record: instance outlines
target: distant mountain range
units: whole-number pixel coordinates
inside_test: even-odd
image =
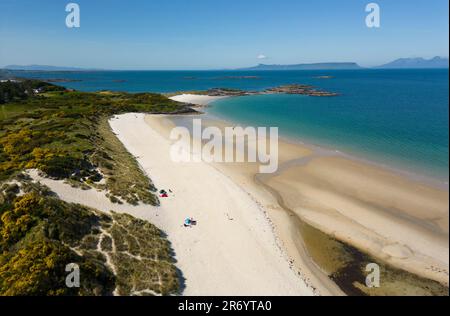
[[[353,69],[363,69],[357,63],[349,62],[337,62],[335,63],[321,63],[303,64],[281,65],[271,64],[273,65],[264,64],[260,64],[256,66],[247,68],[242,68],[237,70],[330,70]]]
[[[50,65],[9,65],[4,67],[4,69],[20,71],[84,71],[101,70],[99,69],[91,69],[72,67],[48,66]]]
[[[365,69],[354,62],[334,62],[330,63],[322,63],[300,64],[284,65],[270,64],[272,65],[262,64],[252,67],[237,69],[240,70],[331,70],[354,69]],[[428,68],[449,68],[449,62],[448,58],[442,58],[437,56],[431,59],[417,58],[401,58],[386,64],[372,68],[381,69],[385,69]]]
[[[386,64],[374,68],[385,69],[393,69],[416,68],[449,68],[449,58],[442,58],[437,56],[431,59],[417,58],[402,58],[398,59]]]
[[[326,63],[309,63],[285,65],[273,64],[262,64],[252,67],[235,69],[248,71],[255,70],[343,70],[347,69],[351,70],[358,69],[366,69],[353,62],[328,62]],[[431,59],[417,58],[401,58],[380,66],[372,67],[375,69],[391,69],[438,68],[449,68],[449,59],[437,56]],[[44,65],[9,65],[2,68],[4,69],[16,71],[94,71],[103,69],[91,69],[71,67],[64,67]]]

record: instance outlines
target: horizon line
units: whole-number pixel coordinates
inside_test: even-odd
[[[257,67],[261,65],[268,66],[281,66],[304,65],[336,64],[355,64],[362,69],[375,69],[401,59],[424,59],[426,62],[438,57],[442,59],[449,59],[449,56],[442,56],[436,55],[430,58],[418,57],[400,57],[378,65],[368,66],[362,66],[357,62],[351,61],[345,62],[336,61],[314,62],[306,62],[288,64],[272,63],[273,64],[258,63],[252,66],[247,66],[235,68],[189,68],[179,69],[173,68],[159,69],[142,67],[142,68],[98,68],[79,66],[62,66],[56,65],[34,64],[9,64],[1,66],[0,70],[21,71],[63,71],[68,72],[91,71],[226,71],[249,70],[253,70],[251,68]],[[19,67],[44,67],[55,68],[55,70],[47,69],[48,70],[36,69],[12,69],[7,67]],[[434,67],[437,69],[449,69],[448,65],[445,67]],[[335,69],[305,69],[308,70],[337,70]],[[283,69],[278,70],[289,71],[284,69]],[[264,72],[269,70],[260,70]],[[411,69],[415,69],[412,66]],[[356,68],[351,70],[357,70]]]

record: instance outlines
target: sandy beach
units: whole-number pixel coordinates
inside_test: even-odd
[[[197,106],[205,106],[214,101],[219,99],[226,98],[226,96],[212,96],[206,95],[186,94],[179,94],[181,95],[176,95],[169,98],[170,99],[180,102],[193,104]]]
[[[314,293],[290,267],[285,255],[278,245],[270,223],[263,209],[243,189],[236,185],[228,178],[206,163],[174,163],[169,156],[169,148],[172,142],[161,135],[152,127],[142,114],[126,114],[111,120],[110,125],[128,150],[135,156],[146,173],[150,175],[157,188],[173,191],[168,198],[161,198],[161,206],[159,210],[159,216],[164,218],[164,223],[159,227],[167,233],[175,252],[178,265],[186,279],[185,295],[310,295]],[[191,228],[182,227],[183,219],[188,216],[197,220],[197,225]]]
[[[182,271],[185,282],[184,295],[344,295],[342,291],[329,277],[330,271],[316,264],[312,255],[314,251],[299,232],[299,220],[327,234],[395,267],[448,286],[449,247],[448,242],[448,190],[432,187],[368,163],[347,158],[334,152],[318,150],[310,146],[279,140],[279,171],[273,174],[260,176],[257,163],[233,163],[229,164],[198,162],[180,163],[171,161],[169,154],[171,143],[169,133],[172,127],[192,122],[192,116],[146,115],[137,112],[111,117],[110,127],[159,189],[170,190],[169,197],[161,199],[161,207],[114,205],[102,193],[94,190],[82,191],[57,181],[32,176],[47,185],[62,198],[70,202],[81,203],[104,211],[111,210],[127,213],[150,221],[164,231],[174,250],[178,268]],[[179,99],[189,103],[201,101],[205,106],[216,97],[182,95]],[[202,116],[205,124],[223,128],[227,123]],[[198,224],[190,228],[183,227],[183,219],[189,216],[197,220]],[[421,294],[414,289],[408,294]]]
[[[279,192],[287,206],[304,220],[323,231],[337,238],[366,251],[375,257],[379,258],[397,267],[413,273],[448,285],[448,193],[405,180],[400,177],[373,167],[338,157],[323,157],[314,159],[304,166],[294,166],[267,180],[267,184]]]
[[[448,12],[450,0],[418,1],[345,1],[191,1],[67,1],[64,5],[56,1],[0,1],[0,184],[0,302],[3,296],[146,297],[147,313],[162,308],[171,312],[257,311],[311,313],[304,305],[322,297],[412,297],[415,304],[401,304],[402,313],[421,304],[413,297],[450,297],[450,130]],[[349,306],[348,311],[364,312],[373,306]]]
[[[172,162],[169,156],[170,141],[153,129],[145,119],[145,115],[132,113],[114,117],[110,121],[111,127],[126,147],[137,159],[142,168],[151,178],[158,189],[163,189],[169,192],[169,197],[161,199],[161,207],[119,205],[113,204],[101,193],[93,189],[84,191],[55,180],[40,178],[34,172],[33,177],[47,185],[63,199],[71,202],[80,203],[106,211],[110,210],[125,212],[153,223],[165,232],[174,249],[177,267],[181,270],[185,281],[183,295],[314,295],[313,291],[290,265],[286,254],[282,251],[266,213],[248,193],[213,167],[205,163],[180,163]],[[198,224],[190,228],[183,226],[184,219],[189,216],[196,220]]]
[[[308,279],[326,294],[340,294],[326,277],[326,271],[317,268],[310,260],[304,246],[300,244],[291,219],[295,216],[330,236],[362,250],[366,253],[395,267],[448,286],[449,252],[449,194],[446,186],[434,186],[424,181],[419,177],[410,177],[403,174],[371,163],[345,156],[335,151],[318,149],[308,145],[293,143],[281,140],[279,144],[279,153],[280,167],[277,173],[270,175],[257,175],[257,165],[249,163],[213,164],[216,168],[246,190],[268,213],[271,220],[275,223],[274,228],[276,233],[297,269],[304,272]],[[223,128],[225,124],[202,115],[204,123]],[[159,126],[159,132],[164,133],[161,123],[152,122],[154,126]],[[183,102],[195,102],[184,95]],[[184,119],[170,118],[177,124]]]

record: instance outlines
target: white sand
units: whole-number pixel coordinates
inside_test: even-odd
[[[324,273],[317,269],[309,256],[302,238],[298,234],[298,229],[280,206],[280,200],[306,222],[328,234],[336,237],[393,266],[448,285],[449,248],[448,233],[448,190],[438,188],[380,167],[313,147],[279,141],[279,161],[283,171],[277,175],[264,181],[272,189],[270,193],[260,185],[255,185],[256,164],[247,163],[219,164],[213,165],[247,191],[268,213],[274,224],[275,230],[295,267],[324,295],[338,295],[342,294]],[[161,125],[159,131],[164,130],[168,134],[164,121],[174,120],[173,124],[180,124],[178,118],[170,117],[159,119],[147,117],[155,128]],[[224,123],[214,121],[210,122],[203,117],[205,125],[223,127]],[[290,163],[299,159],[303,162],[296,165]]]
[[[175,101],[193,104],[203,106],[205,106],[214,101],[219,99],[226,98],[226,96],[212,96],[204,95],[186,94],[183,94],[179,95],[173,96],[169,98]]]
[[[172,190],[174,194],[167,198],[161,198],[161,207],[158,212],[161,219],[160,226],[168,235],[176,254],[177,264],[186,279],[185,295],[312,295],[312,291],[290,268],[284,255],[278,246],[271,226],[265,214],[248,194],[222,174],[206,163],[177,163],[172,161],[169,156],[171,142],[151,128],[144,120],[144,114],[124,114],[111,120],[110,125],[128,150],[137,157],[140,164],[159,189]],[[191,228],[182,227],[183,221],[189,215],[198,221],[197,225]],[[143,218],[153,219],[142,213]]]
[[[151,178],[158,189],[173,190],[168,198],[161,198],[161,207],[154,207],[142,205],[136,207],[113,204],[102,193],[94,190],[82,191],[59,181],[39,178],[43,183],[47,185],[63,199],[68,201],[82,204],[106,211],[111,210],[127,213],[154,223],[167,234],[174,250],[178,268],[182,271],[185,281],[184,295],[313,295],[314,291],[291,268],[286,256],[280,248],[270,222],[265,213],[249,194],[213,167],[205,163],[173,163],[169,156],[170,141],[148,125],[144,119],[144,114],[131,113],[114,117],[110,122],[111,127],[125,146],[137,159],[141,166]],[[190,228],[183,227],[183,221],[188,215],[198,221],[197,225]],[[35,172],[32,177],[39,179]]]
[[[139,114],[127,114],[113,118],[110,123],[114,131],[159,188],[173,191],[169,198],[161,198],[162,207],[117,205],[111,203],[102,193],[94,190],[82,191],[56,181],[40,179],[65,200],[90,206],[98,209],[125,212],[150,221],[165,231],[176,253],[177,264],[186,279],[185,295],[310,295],[314,293],[297,274],[288,267],[292,264],[317,289],[315,293],[326,295],[339,295],[343,294],[312,262],[307,253],[297,245],[286,214],[270,194],[254,184],[253,177],[257,167],[250,164],[229,166],[211,165],[204,163],[175,163],[170,160],[167,134],[172,124],[160,116],[146,116]],[[404,180],[372,167],[345,160],[336,169],[331,168],[341,160],[332,158],[314,158],[308,165],[290,168],[269,181],[270,186],[280,191],[284,201],[307,222],[402,269],[448,284],[448,192],[441,192]],[[311,151],[301,146],[288,145],[280,142],[280,163],[298,157],[311,155]],[[185,216],[192,216],[200,222],[197,226],[189,229],[182,226]],[[279,245],[289,253],[289,265]],[[275,226],[266,218],[267,211]],[[275,239],[273,230],[281,239]]]

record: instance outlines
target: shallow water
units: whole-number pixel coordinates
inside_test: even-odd
[[[448,88],[449,75],[448,69],[368,70],[295,71],[100,71],[78,72],[17,72],[18,76],[41,78],[77,80],[56,83],[83,91],[109,90],[133,92],[167,92],[201,90],[217,87],[257,90],[293,83],[310,84],[323,90],[341,93],[338,97],[310,97],[298,95],[263,95],[217,100],[208,111],[213,115],[250,125],[265,126],[278,126],[282,135],[335,149],[384,164],[431,176],[448,183],[448,157],[449,153],[448,112],[449,97]],[[328,74],[332,79],[319,79]]]
[[[426,71],[400,71],[387,73],[384,78],[378,73],[365,72],[357,78],[336,78],[322,81],[320,86],[344,94],[337,97],[311,97],[299,95],[262,95],[223,99],[214,102],[208,112],[213,115],[253,126],[278,126],[280,134],[293,139],[320,145],[393,167],[438,178],[448,183],[448,139],[448,72]],[[340,83],[330,84],[332,80]]]

